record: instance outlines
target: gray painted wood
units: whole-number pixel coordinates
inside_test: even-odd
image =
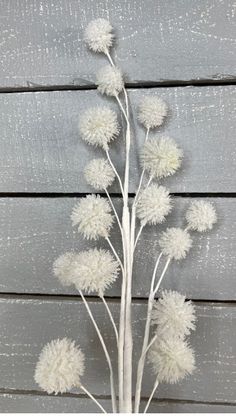
[[[55,338],[61,338],[65,336],[75,339],[80,345],[86,356],[86,373],[83,381],[92,393],[99,395],[109,395],[109,384],[108,371],[102,350],[92,324],[82,303],[79,299],[75,300],[13,299],[0,299],[0,359],[0,387],[22,390],[39,390],[33,378],[34,370],[38,355],[45,343]],[[197,332],[192,335],[191,342],[196,352],[197,371],[178,385],[161,385],[156,397],[162,399],[181,399],[204,402],[234,402],[236,386],[234,373],[235,367],[235,334],[231,331],[235,327],[236,311],[233,305],[198,303],[196,307],[198,319]],[[91,308],[102,331],[113,360],[117,360],[114,332],[107,317],[102,303],[92,302]],[[135,350],[134,365],[136,364],[146,315],[146,304],[133,304],[134,346]],[[151,370],[147,366],[143,389],[143,397],[149,396],[153,380]],[[116,322],[119,316],[119,303],[110,304]]]
[[[94,404],[94,403],[86,398],[80,398],[60,396],[43,396],[19,394],[0,394],[0,412],[3,413],[78,413],[95,413],[99,412],[98,408]],[[176,402],[173,401],[169,402],[155,400],[151,403],[148,413],[231,413],[236,412],[236,406],[224,404],[215,405],[211,404]],[[110,401],[108,400],[99,399],[99,401],[107,411],[111,412]],[[141,405],[142,411],[145,406],[145,401],[143,401]]]
[[[0,292],[66,294],[75,294],[74,288],[63,288],[52,274],[52,263],[60,254],[73,249],[79,251],[87,249],[94,245],[107,248],[105,241],[101,240],[96,243],[85,240],[81,236],[71,224],[70,216],[73,206],[79,200],[72,198],[5,198],[0,200]],[[163,284],[163,288],[171,288],[185,293],[189,298],[200,299],[236,300],[235,273],[236,204],[236,198],[211,198],[207,199],[215,205],[218,215],[218,223],[213,230],[204,234],[192,233],[193,247],[186,259],[179,262],[173,262],[170,266]],[[161,230],[169,226],[178,226],[183,227],[185,223],[184,218],[186,211],[192,199],[174,198],[174,207],[172,213],[161,227],[145,227],[137,248],[134,270],[134,279],[133,296],[146,296],[149,291],[150,281],[156,257],[159,253],[158,238]],[[121,254],[121,245],[118,227],[114,226],[111,236],[112,241],[117,249]],[[112,297],[120,294],[119,279],[107,294]],[[119,212],[121,208],[119,199],[114,201]]]
[[[212,79],[214,80],[231,79],[235,77],[235,5],[233,0],[200,0],[193,2],[185,0],[165,1],[142,0],[111,2],[104,0],[62,0],[55,2],[51,0],[40,2],[36,0],[27,0],[16,2],[12,0],[2,0],[0,5],[1,25],[0,40],[1,56],[0,87],[33,87],[53,85],[87,85],[93,82],[96,71],[106,62],[103,57],[95,56],[86,50],[83,40],[83,32],[90,20],[99,17],[109,18],[115,29],[117,36],[117,48],[113,51],[118,64],[127,75],[126,80],[134,82],[152,82],[174,80]]]
[[[90,159],[102,155],[101,151],[88,146],[79,137],[78,120],[81,113],[87,108],[98,105],[111,105],[118,112],[117,104],[102,97],[94,91],[68,91],[4,94],[0,94],[0,124],[1,128],[0,149],[0,192],[87,192],[92,190],[86,183],[83,177],[83,171],[86,164]],[[133,114],[134,137],[132,139],[130,192],[135,192],[140,173],[139,158],[139,151],[143,143],[145,132],[136,121],[137,107],[144,95],[151,94],[159,95],[165,99],[171,108],[166,123],[159,132],[173,137],[184,150],[184,158],[182,168],[176,175],[163,181],[174,192],[236,192],[236,156],[235,151],[236,109],[236,86],[212,86],[210,87],[193,87],[144,90],[131,90],[130,95]],[[111,153],[119,172],[123,175],[124,156],[123,141],[121,137],[111,145]],[[110,190],[115,192],[119,191],[117,184]]]

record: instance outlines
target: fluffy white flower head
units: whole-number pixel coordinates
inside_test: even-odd
[[[165,187],[154,184],[149,186],[141,192],[138,200],[137,207],[137,215],[140,219],[142,224],[153,224],[155,225],[161,223],[165,220],[166,215],[171,211],[171,201],[168,190]]]
[[[39,357],[35,372],[35,381],[40,387],[48,393],[63,393],[70,390],[74,387],[80,387],[80,379],[84,372],[84,356],[79,347],[74,344],[76,343],[66,338],[61,340],[53,340],[44,347]]]
[[[99,249],[95,248],[90,250],[78,253],[72,266],[72,280],[77,289],[88,293],[93,292],[97,293],[101,296],[103,296],[105,290],[112,285],[118,276],[119,269],[118,262],[114,258],[110,252],[103,249]]]
[[[87,27],[85,31],[85,35],[84,38],[89,48],[95,52],[101,52],[106,53],[112,45],[114,36],[112,33],[112,27],[110,23],[110,22],[105,19],[101,18],[98,18],[98,19],[91,21]]]
[[[118,96],[119,94],[122,90],[124,86],[122,75],[121,71],[117,68],[109,65],[104,67],[98,72],[97,77],[97,81],[96,83],[98,87],[98,91],[102,94],[105,94],[109,96]]]
[[[191,331],[195,329],[195,323],[196,319],[194,306],[191,301],[185,301],[185,296],[175,291],[164,291],[161,296],[155,304],[152,315],[152,323],[157,326],[157,334],[166,338],[184,338],[184,336],[189,335]]]
[[[213,225],[216,223],[217,219],[216,213],[215,209],[212,204],[203,200],[199,200],[199,201],[192,202],[186,214],[186,218],[188,225],[189,229],[195,230],[201,232],[212,229]]]
[[[63,254],[58,258],[55,261],[53,265],[53,271],[55,275],[59,280],[63,286],[70,286],[71,284],[71,267],[75,258],[75,254],[72,252],[68,252],[64,254]]]
[[[79,202],[73,209],[71,217],[73,226],[78,225],[78,231],[83,234],[84,238],[97,240],[100,236],[106,238],[109,236],[109,232],[113,222],[113,217],[111,214],[111,208],[107,199],[102,198],[98,195],[89,195],[84,198],[81,198]]]
[[[118,123],[116,114],[114,111],[107,107],[100,106],[100,107],[91,108],[84,112],[80,120],[79,128],[81,133],[82,139],[91,145],[95,146],[99,146],[106,150],[108,149],[108,144],[118,135],[119,131]]]
[[[159,241],[159,244],[164,255],[165,255],[176,260],[179,260],[186,257],[186,255],[190,249],[192,244],[192,241],[188,232],[179,228],[167,228],[166,232],[163,232]]]
[[[152,365],[155,374],[160,382],[170,383],[172,384],[177,382],[183,379],[186,375],[190,374],[194,371],[195,367],[195,360],[193,351],[187,344],[183,339],[170,339],[166,340],[162,339],[157,341],[153,344],[153,348],[149,351],[149,360]]]
[[[140,102],[138,117],[139,121],[148,129],[150,129],[161,126],[167,114],[168,109],[167,105],[161,98],[154,96],[148,96],[144,97],[141,103]]]
[[[84,171],[84,175],[87,182],[89,184],[95,189],[99,190],[103,190],[108,188],[113,182],[115,178],[115,175],[108,161],[103,158],[99,158],[101,159],[94,159],[89,162],[86,166]]]
[[[143,168],[149,172],[151,176],[158,178],[167,177],[165,176],[173,175],[180,166],[181,164],[182,152],[172,138],[162,136],[160,139],[158,137],[154,137],[150,139],[144,144],[143,149],[141,153],[141,161]]]

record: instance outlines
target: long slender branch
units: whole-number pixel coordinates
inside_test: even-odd
[[[137,235],[135,241],[133,250],[135,250],[137,244],[143,229],[145,225],[143,222],[140,227]]]
[[[96,405],[100,408],[103,413],[107,413],[107,412],[98,401],[83,385],[80,385],[80,389],[92,400],[93,400],[93,403],[94,401]]]
[[[114,381],[114,374],[110,357],[104,340],[90,308],[82,292],[83,291],[79,291],[81,297],[84,303],[87,310],[89,316],[94,326],[102,346],[109,367],[110,373],[110,380],[111,390],[112,404],[113,412],[116,413],[117,411],[116,401],[116,397]]]
[[[119,183],[122,195],[124,198],[124,191],[121,179],[112,161],[110,157],[109,151],[107,149],[106,152],[107,158],[111,166],[111,167],[117,178]]]
[[[106,239],[115,257],[119,264],[122,271],[123,274],[124,272],[124,268],[123,263],[122,263],[120,258],[117,253],[109,238],[107,237]]]
[[[100,296],[100,297],[104,304],[110,319],[115,333],[117,345],[118,347],[118,333],[117,329],[113,316],[107,303],[104,297],[102,296]]]
[[[145,329],[144,334],[143,344],[140,358],[138,363],[137,376],[136,384],[135,401],[135,413],[139,413],[139,409],[141,394],[142,381],[143,375],[145,362],[148,344],[149,338],[151,319],[152,310],[155,296],[154,287],[157,269],[161,258],[162,257],[162,253],[160,253],[160,254],[156,261],[152,277],[149,296],[147,313]]]
[[[153,389],[146,405],[145,410],[144,408],[144,413],[146,413],[148,409],[152,399],[157,388],[159,384],[159,382],[157,378],[156,381],[155,381]]]
[[[118,224],[121,234],[122,236],[123,234],[123,232],[119,217],[116,210],[111,198],[109,193],[106,188],[104,189],[109,201],[112,208]]]

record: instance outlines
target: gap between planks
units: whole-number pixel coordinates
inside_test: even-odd
[[[129,89],[144,89],[161,88],[165,87],[167,88],[190,87],[188,86],[195,87],[220,86],[227,85],[236,85],[236,78],[232,77],[224,79],[218,80],[210,79],[188,80],[176,80],[178,81],[164,80],[159,82],[145,81],[134,82],[129,83],[125,83],[125,87]],[[83,86],[71,85],[51,85],[47,86],[37,85],[29,87],[0,87],[0,93],[15,93],[38,92],[44,91],[47,92],[53,91],[74,90],[94,90],[98,88],[95,84],[91,83]]]
[[[75,301],[79,303],[82,302],[80,295],[57,294],[37,293],[12,293],[14,292],[8,293],[0,292],[0,299],[25,300],[30,300],[61,301]],[[200,305],[215,304],[236,307],[236,300],[228,300],[206,299],[196,299],[190,298],[193,303]],[[87,301],[91,303],[102,303],[101,299],[95,295],[88,295],[90,296],[85,295]],[[131,302],[142,304],[146,304],[148,300],[148,297],[133,297]],[[120,303],[120,296],[109,296],[105,298],[108,303]],[[187,302],[190,299],[186,298]],[[158,297],[155,298],[157,301]]]
[[[65,398],[88,399],[85,395],[81,394],[70,393],[56,394],[58,395],[48,394],[45,392],[37,390],[10,389],[6,388],[0,388],[0,395],[15,395],[34,396],[49,397],[56,398],[54,397]],[[152,399],[153,404],[169,403],[186,404],[197,404],[223,406],[221,405],[230,406],[236,406],[236,403],[230,402],[220,402],[214,401],[216,402],[204,401],[195,401],[187,399],[183,399],[163,398],[158,399],[157,397]],[[96,395],[97,400],[111,400],[110,396]],[[142,397],[141,400],[146,401],[149,399],[146,397]]]

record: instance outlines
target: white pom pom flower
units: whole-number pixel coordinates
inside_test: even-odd
[[[155,225],[161,223],[165,220],[166,215],[171,211],[171,201],[168,190],[165,187],[154,184],[149,186],[141,192],[138,199],[137,208],[137,215],[141,221],[142,224],[151,224]]]
[[[56,259],[53,265],[53,271],[55,275],[59,280],[63,286],[69,286],[72,284],[71,281],[71,269],[73,262],[75,258],[75,254],[72,252],[68,252],[58,257],[60,258]]]
[[[76,343],[69,339],[65,338],[61,340],[53,340],[44,347],[39,357],[35,372],[35,380],[38,385],[49,394],[54,393],[63,393],[69,391],[74,387],[78,387],[81,385],[80,380],[84,373],[84,356],[79,347],[74,344]]]
[[[185,258],[192,245],[192,241],[188,232],[179,228],[167,228],[166,232],[163,232],[159,241],[160,246],[163,254],[170,258],[174,258],[175,260],[179,260]]]
[[[113,182],[115,178],[115,174],[108,161],[103,158],[99,159],[94,159],[89,162],[86,166],[84,171],[84,175],[87,182],[89,184],[95,189],[99,190],[103,190],[108,188]]]
[[[155,178],[160,178],[172,175],[176,172],[179,168],[181,164],[182,152],[172,138],[162,136],[159,140],[157,136],[150,139],[144,144],[143,149],[141,153],[141,162],[144,169],[148,171],[151,176]]]
[[[95,52],[98,52],[107,53],[113,42],[114,36],[112,33],[112,29],[113,29],[110,23],[110,22],[105,19],[101,18],[98,18],[98,19],[91,21],[87,27],[85,31],[85,34],[84,39],[87,44],[89,48]]]
[[[164,382],[173,384],[181,380],[185,377],[193,372],[195,368],[195,360],[194,353],[192,349],[184,340],[171,338],[167,340],[162,339],[157,341],[153,344],[152,348],[149,353],[149,360],[153,367],[153,371],[157,377],[157,378],[160,383]]]
[[[99,296],[103,296],[105,290],[112,285],[118,276],[119,271],[119,267],[118,263],[114,258],[110,252],[103,249],[99,249],[95,248],[87,251],[81,252],[76,255],[75,260],[72,266],[71,273],[72,271],[71,279],[78,290],[90,293],[90,292],[94,292],[99,294]]]
[[[148,97],[144,97],[142,102],[140,103],[138,117],[139,121],[148,129],[150,129],[161,126],[167,114],[168,109],[167,105],[161,98],[154,96],[146,96]]]
[[[108,144],[117,136],[119,132],[119,128],[116,113],[112,110],[110,108],[101,106],[89,109],[82,115],[79,126],[80,132],[83,140],[89,144],[95,146],[101,147],[106,150],[108,149]]]
[[[100,237],[108,238],[111,227],[113,223],[113,217],[111,214],[111,208],[107,199],[102,198],[98,195],[89,195],[84,198],[81,198],[79,202],[73,209],[71,217],[73,226],[78,225],[78,231],[87,239],[92,239],[96,240]]]
[[[191,331],[195,329],[195,324],[196,318],[195,313],[195,309],[191,301],[185,301],[185,296],[181,294],[176,291],[163,291],[162,295],[154,305],[152,316],[152,321],[153,325],[157,326],[157,334],[166,338],[183,338],[187,335],[189,335]]]
[[[97,81],[96,83],[98,87],[98,91],[102,94],[105,94],[109,96],[118,96],[124,87],[124,85],[121,71],[117,68],[109,65],[104,67],[98,72],[97,77]]]
[[[186,219],[188,224],[188,228],[192,230],[195,230],[201,232],[212,229],[213,225],[217,222],[217,217],[215,209],[212,204],[203,200],[198,200],[200,201],[196,201],[192,202],[186,214]]]

